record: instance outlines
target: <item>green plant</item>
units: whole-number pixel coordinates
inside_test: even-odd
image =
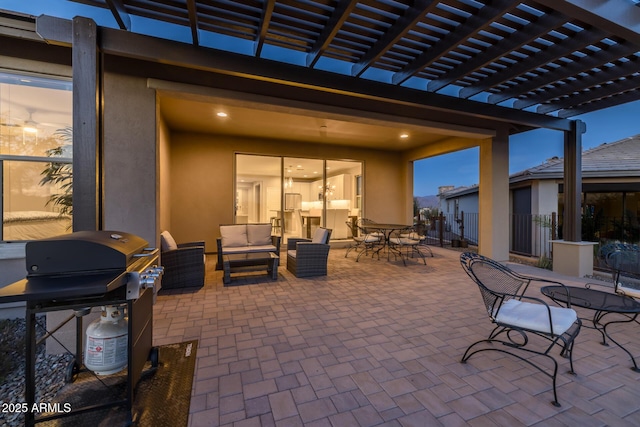
[[[549,270],[552,270],[553,264],[553,263],[552,259],[544,255],[542,255],[538,260],[537,264],[536,265],[537,267]]]
[[[44,185],[53,184],[59,187],[62,193],[52,194],[47,202],[47,205],[52,204],[59,209],[60,215],[67,215],[71,216],[73,212],[72,189],[72,166],[70,163],[56,162],[48,162],[44,170],[40,173],[43,177],[40,182],[40,185]],[[47,157],[58,157],[62,156],[65,147],[72,145],[73,132],[71,127],[65,127],[54,132],[54,136],[61,142],[61,146],[46,150]]]

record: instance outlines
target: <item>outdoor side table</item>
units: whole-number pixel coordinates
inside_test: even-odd
[[[640,370],[633,355],[610,335],[607,330],[608,326],[613,324],[635,322],[640,312],[640,302],[630,297],[584,287],[564,286],[546,286],[541,288],[542,293],[557,303],[565,304],[569,303],[573,306],[585,308],[596,311],[591,321],[593,325],[592,329],[596,329],[602,334],[602,345],[607,345],[606,337],[628,354],[633,364],[632,370],[640,373]],[[611,314],[617,314],[622,316],[626,320],[620,320],[619,316],[609,320]]]
[[[270,252],[257,252],[253,253],[248,253],[228,254],[223,256],[223,283],[226,285],[231,283],[231,273],[250,269],[255,270],[262,267],[264,269],[266,268],[267,272],[273,280],[277,280],[278,274],[279,257],[276,253]]]

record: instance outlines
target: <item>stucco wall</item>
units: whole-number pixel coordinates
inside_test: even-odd
[[[383,151],[324,145],[273,141],[175,132],[171,134],[170,153],[171,185],[171,231],[178,242],[205,240],[207,252],[216,252],[215,240],[219,235],[219,224],[232,223],[234,202],[233,187],[234,174],[233,169],[235,153],[261,154],[316,158],[360,160],[364,162],[364,216],[380,222],[405,222],[413,200],[406,198],[404,188],[407,168],[403,164],[400,154]]]
[[[146,86],[146,79],[105,73],[104,82],[104,181],[104,229],[128,232],[138,235],[150,243],[156,245],[159,238],[157,230],[158,224],[157,170],[156,115],[155,92]]]
[[[159,168],[158,172],[159,178],[158,192],[159,204],[159,230],[170,230],[171,224],[171,187],[170,146],[170,133],[166,124],[158,113],[158,142]]]

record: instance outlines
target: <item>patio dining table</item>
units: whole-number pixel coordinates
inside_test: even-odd
[[[390,237],[393,232],[407,230],[413,228],[414,225],[385,223],[369,223],[361,227],[369,232],[372,231],[377,231],[384,234],[383,245],[375,252],[379,255],[380,251],[386,251],[388,261],[390,258],[390,252],[394,252],[394,255],[399,255],[405,265],[406,265],[402,252],[390,245]]]
[[[607,327],[614,324],[635,322],[640,314],[640,302],[630,297],[609,292],[606,292],[586,287],[564,286],[557,286],[545,286],[541,288],[541,293],[550,298],[557,303],[567,304],[578,307],[593,310],[594,314],[591,320],[592,324],[592,328],[600,332],[602,337],[602,345],[608,345],[606,337],[629,355],[633,365],[632,370],[640,372],[634,356],[631,352],[609,334]],[[618,314],[619,317],[611,317],[612,314]],[[619,320],[620,315],[623,320]]]

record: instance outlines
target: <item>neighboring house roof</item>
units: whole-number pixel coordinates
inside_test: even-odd
[[[582,153],[582,178],[605,177],[617,177],[640,176],[640,134],[610,143],[604,143]],[[552,179],[563,178],[564,159],[555,157],[540,165],[510,175],[510,183],[536,179]]]
[[[640,177],[640,134],[614,142],[601,144],[582,153],[582,178]],[[560,157],[554,157],[539,165],[510,175],[510,184],[529,180],[552,179],[562,179],[564,175],[564,159]],[[478,191],[478,185],[458,187],[440,194],[440,199],[447,199],[472,194]]]
[[[442,192],[437,196],[441,199],[448,199],[454,197],[459,197],[464,195],[473,194],[478,192],[478,184],[473,184],[475,185],[457,187],[447,191]]]

